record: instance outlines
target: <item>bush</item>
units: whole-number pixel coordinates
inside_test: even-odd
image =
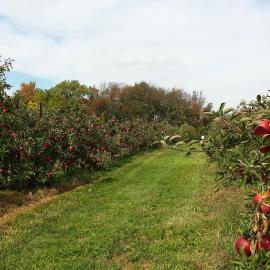
[[[23,105],[17,106],[14,100],[1,95],[0,112],[0,120],[1,124],[0,135],[0,187],[20,190],[31,189],[41,186],[53,184],[54,176],[60,169],[66,172],[71,169],[77,167],[82,167],[92,170],[101,168],[107,165],[111,157],[118,155],[132,155],[150,146],[152,142],[159,138],[160,130],[154,123],[141,120],[131,120],[119,122],[114,118],[105,123],[101,122],[96,116],[89,116],[82,110],[78,110],[66,112],[60,111],[41,112]]]
[[[192,126],[191,126],[186,123],[182,125],[181,125],[178,131],[178,134],[184,139],[189,140],[189,141],[197,138],[198,136],[196,129]]]
[[[165,121],[161,121],[163,122],[153,122],[154,125],[156,130],[158,130],[160,133],[160,138],[170,135],[178,134],[179,127],[175,126],[173,126],[167,122]]]

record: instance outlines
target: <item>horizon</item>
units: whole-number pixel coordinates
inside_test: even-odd
[[[27,74],[16,74],[16,71],[12,70],[7,74],[7,82],[11,85],[11,89],[7,90],[7,93],[11,95],[17,90],[19,89],[21,84],[24,83],[35,82],[37,87],[43,90],[47,90],[53,87],[62,81],[55,82],[55,83],[48,79],[41,78],[32,76]],[[249,101],[255,100],[257,95],[265,95],[268,90],[264,91],[266,92],[258,92],[255,96],[248,100],[244,99],[244,98],[237,103],[233,104],[229,104],[225,101],[221,101],[220,103],[215,103],[210,100],[205,96],[203,91],[201,91],[203,96],[206,100],[206,104],[211,103],[213,104],[213,109],[217,110],[221,104],[222,103],[225,103],[226,108],[227,107],[234,106],[238,106],[242,101],[251,102]],[[181,89],[182,90],[191,95],[193,91],[201,92],[199,91],[195,90],[191,90],[189,91],[185,89],[176,86],[172,87],[168,87],[159,85],[155,85],[158,87],[161,87],[167,91],[167,90],[171,90],[173,88]],[[105,83],[111,83],[109,82],[100,82],[99,86]],[[93,86],[99,89],[100,87],[96,85],[92,85]],[[122,84],[121,82],[114,82],[112,83],[117,83]],[[139,83],[143,81],[137,81],[139,82],[133,82],[135,83]],[[146,82],[150,84],[152,83],[150,82]],[[77,81],[81,83],[78,79]],[[87,86],[91,86],[91,85],[87,85]]]
[[[0,23],[1,55],[5,58],[15,59],[14,68],[8,76],[8,81],[13,87],[13,92],[23,82],[35,81],[38,87],[46,89],[65,79],[77,80],[84,84],[97,86],[105,82],[116,82],[130,84],[141,81],[146,81],[167,89],[175,87],[184,89],[186,92],[201,91],[208,102],[212,102],[216,108],[222,102],[226,102],[227,106],[236,106],[243,100],[249,101],[255,98],[257,94],[266,94],[270,84],[270,80],[267,70],[270,59],[269,45],[270,7],[269,2],[261,0],[231,1],[198,0],[166,1],[139,1],[127,3],[121,0],[79,1],[49,1],[38,3],[32,0],[8,1],[1,2]]]

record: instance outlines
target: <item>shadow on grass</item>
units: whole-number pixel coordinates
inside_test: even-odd
[[[107,182],[112,182],[114,178],[108,177],[104,177],[104,173],[109,172],[120,167],[145,154],[157,151],[156,149],[148,149],[132,156],[123,157],[110,161],[105,168],[95,171],[90,171],[86,169],[82,168],[74,168],[67,173],[60,171],[56,177],[51,185],[49,186],[26,192],[21,192],[9,190],[0,190],[0,217],[13,212],[20,207],[29,205],[33,204],[50,197],[72,190],[77,187],[85,185],[90,183],[102,181]]]

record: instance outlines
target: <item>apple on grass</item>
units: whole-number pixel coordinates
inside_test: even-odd
[[[260,211],[265,214],[269,214],[270,212],[270,205],[268,204],[262,203],[260,206]]]
[[[250,257],[252,253],[251,250],[251,242],[243,236],[239,238],[238,238],[235,243],[235,247],[238,253],[238,254],[242,254],[242,250],[246,256]]]
[[[264,236],[261,240],[257,242],[256,248],[259,249],[264,249],[265,251],[269,251],[270,249],[270,237],[268,236]]]
[[[256,205],[257,204],[259,204],[265,201],[265,199],[269,198],[270,197],[270,193],[269,191],[265,191],[265,192],[261,194],[261,193],[258,192],[253,199],[253,203]]]

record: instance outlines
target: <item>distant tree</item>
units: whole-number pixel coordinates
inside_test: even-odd
[[[17,96],[25,102],[26,104],[34,100],[35,94],[37,89],[36,86],[36,82],[32,81],[28,82],[30,83],[23,83],[20,85],[20,89],[16,91],[15,95]]]
[[[184,124],[180,126],[179,131],[179,135],[184,139],[192,140],[193,139],[198,139],[198,133],[196,128],[186,123],[184,123]]]
[[[15,98],[21,100],[29,107],[37,108],[41,102],[48,110],[60,109],[65,110],[75,108],[85,109],[90,114],[95,114],[104,118],[108,119],[114,116],[120,120],[125,119],[140,118],[148,120],[160,121],[164,121],[172,125],[181,127],[185,123],[199,130],[203,130],[203,128],[207,128],[208,120],[200,116],[203,111],[211,111],[213,107],[211,103],[205,105],[205,99],[201,92],[194,91],[191,95],[187,93],[182,89],[166,89],[158,87],[143,81],[132,85],[128,85],[116,83],[105,83],[101,85],[100,91],[94,87],[89,87],[76,80],[65,80],[47,90],[38,89],[34,81],[27,83],[22,83],[19,90],[16,91]],[[7,83],[5,73],[10,71],[12,60],[9,59],[3,60],[0,55],[0,93],[2,97],[5,89],[12,87]]]
[[[76,80],[66,80],[45,91],[45,98],[47,107],[51,109],[60,108],[65,109],[69,107],[78,107],[83,106],[88,104],[94,96],[96,91],[94,88],[81,84]]]
[[[22,102],[31,108],[38,108],[40,102],[41,103],[45,103],[46,99],[45,96],[46,96],[44,91],[42,89],[38,89],[36,86],[36,82],[32,81],[28,82],[30,83],[23,83],[20,85],[20,89],[18,89],[15,93],[14,97],[18,100]]]
[[[183,89],[178,89],[166,90],[162,88],[151,85],[145,82],[140,82],[133,85],[122,85],[115,83],[104,84],[96,97],[89,104],[89,110],[92,113],[100,114],[104,111],[107,117],[115,116],[120,119],[141,118],[149,120],[154,120],[166,121],[174,125],[181,126],[184,122],[196,127],[201,124],[200,121],[200,115],[204,107],[205,100],[201,92],[195,92],[191,95],[187,94]]]
[[[183,90],[181,89],[172,89],[171,91],[167,91],[165,95],[164,102],[164,107],[166,108],[166,112],[164,116],[166,120],[170,123],[174,125],[180,126],[182,124],[188,121],[187,117],[188,119],[187,111],[190,107],[189,96],[185,94]]]
[[[213,103],[209,103],[203,108],[203,112],[211,112],[213,108]]]

